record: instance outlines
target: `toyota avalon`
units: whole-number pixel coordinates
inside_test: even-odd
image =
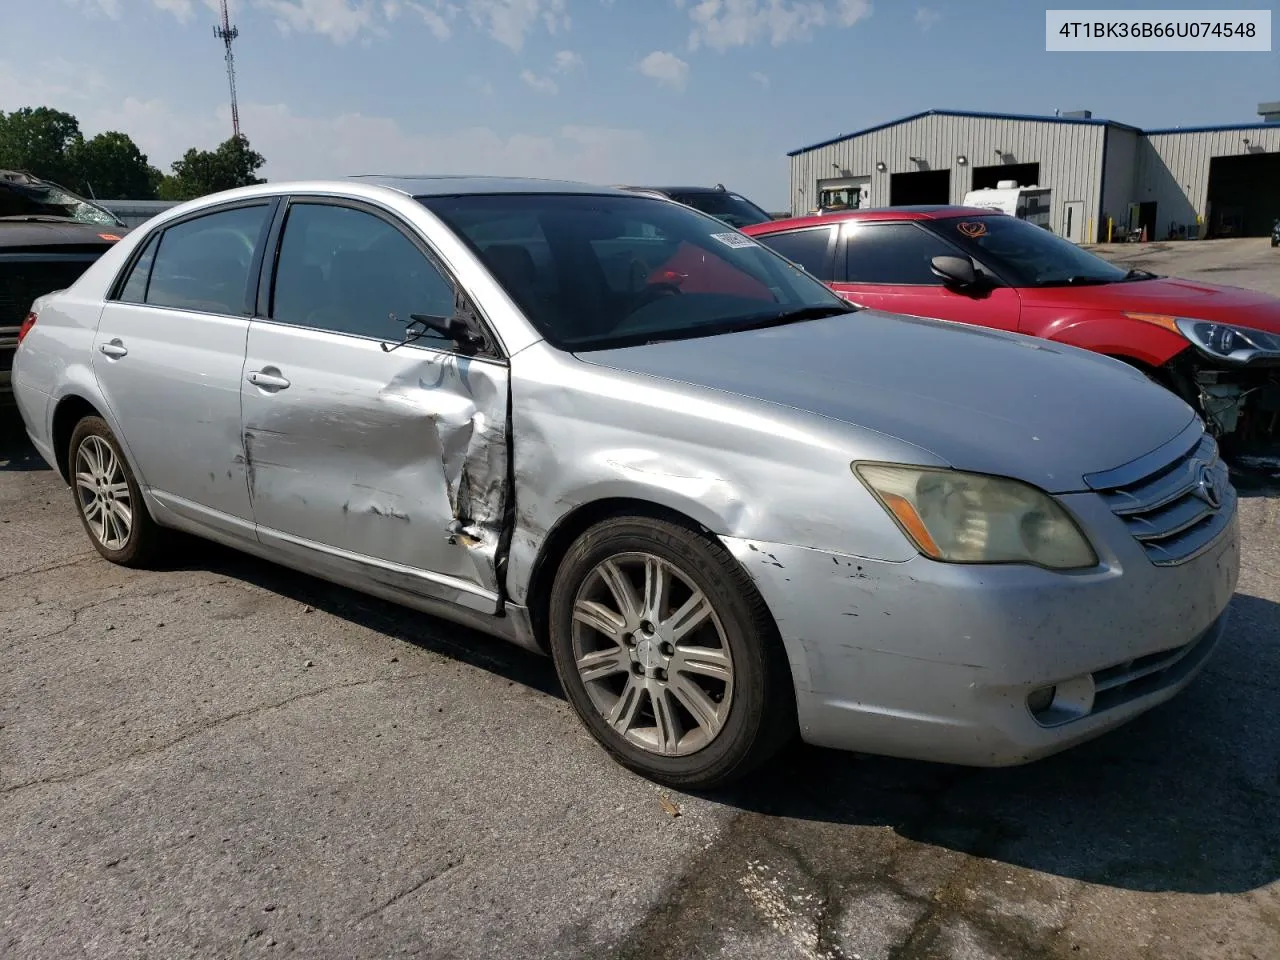
[[[157,561],[175,530],[199,535],[550,654],[571,705],[592,735],[621,763],[662,783],[689,788],[721,785],[755,768],[797,735],[816,745],[971,765],[1021,764],[1099,735],[1178,693],[1206,661],[1222,633],[1239,566],[1235,495],[1213,441],[1189,405],[1123,363],[1064,345],[975,327],[861,311],[780,256],[714,218],[668,200],[576,184],[477,178],[358,179],[247,187],[179,205],[123,238],[66,290],[38,299],[24,326],[14,368],[15,395],[32,442],[66,481],[89,540],[107,561],[138,567]]]

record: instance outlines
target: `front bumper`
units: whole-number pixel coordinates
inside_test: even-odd
[[[811,744],[861,752],[975,766],[1007,766],[1031,761],[1100,735],[1174,696],[1192,680],[1222,635],[1239,568],[1238,522],[1235,515],[1217,540],[1193,560],[1173,567],[1155,567],[1128,534],[1114,535],[1116,521],[1093,493],[1061,497],[1088,528],[1112,530],[1101,568],[1066,574],[1017,565],[977,566],[942,564],[920,557],[897,564],[789,546],[728,538],[724,541],[754,579],[778,624],[792,666],[802,738]],[[1066,706],[1033,715],[1027,696],[1050,685],[1059,688]]]

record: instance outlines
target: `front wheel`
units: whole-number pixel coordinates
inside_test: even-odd
[[[570,703],[593,736],[623,765],[655,781],[684,789],[709,789],[737,780],[766,761],[793,736],[796,728],[794,694],[785,654],[766,606],[744,571],[718,542],[666,521],[638,516],[609,519],[586,531],[568,552],[556,576],[550,606],[550,644],[557,671]]]
[[[69,446],[69,457],[71,486],[80,519],[94,546],[102,556],[111,562],[130,567],[145,567],[153,562],[161,551],[163,532],[150,516],[137,483],[109,426],[100,417],[90,416],[81,420],[73,431]]]

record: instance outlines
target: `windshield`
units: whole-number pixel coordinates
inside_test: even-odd
[[[1108,284],[1133,279],[1126,270],[1117,267],[1041,227],[1008,215],[996,215],[934,221],[931,226],[934,230],[995,270],[1016,286],[1033,287]]]
[[[580,351],[707,335],[851,311],[851,306],[784,259],[723,224],[677,204],[640,196],[509,194],[418,198],[467,242],[546,339],[561,349]]]
[[[672,199],[717,218],[736,228],[762,223],[771,222],[773,218],[763,210],[739,195],[720,191],[700,191],[686,193],[674,192],[669,194]]]
[[[32,179],[25,182],[0,179],[0,217],[13,217],[50,216],[69,219],[82,223],[123,227],[124,223],[106,210],[54,184]]]

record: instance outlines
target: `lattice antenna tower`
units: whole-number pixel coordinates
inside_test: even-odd
[[[225,58],[230,94],[231,113],[233,125],[234,136],[238,139],[241,135],[238,111],[233,48],[233,42],[239,35],[239,29],[230,23],[228,7],[228,0],[221,0],[221,23],[214,27],[214,35],[225,45]]]

